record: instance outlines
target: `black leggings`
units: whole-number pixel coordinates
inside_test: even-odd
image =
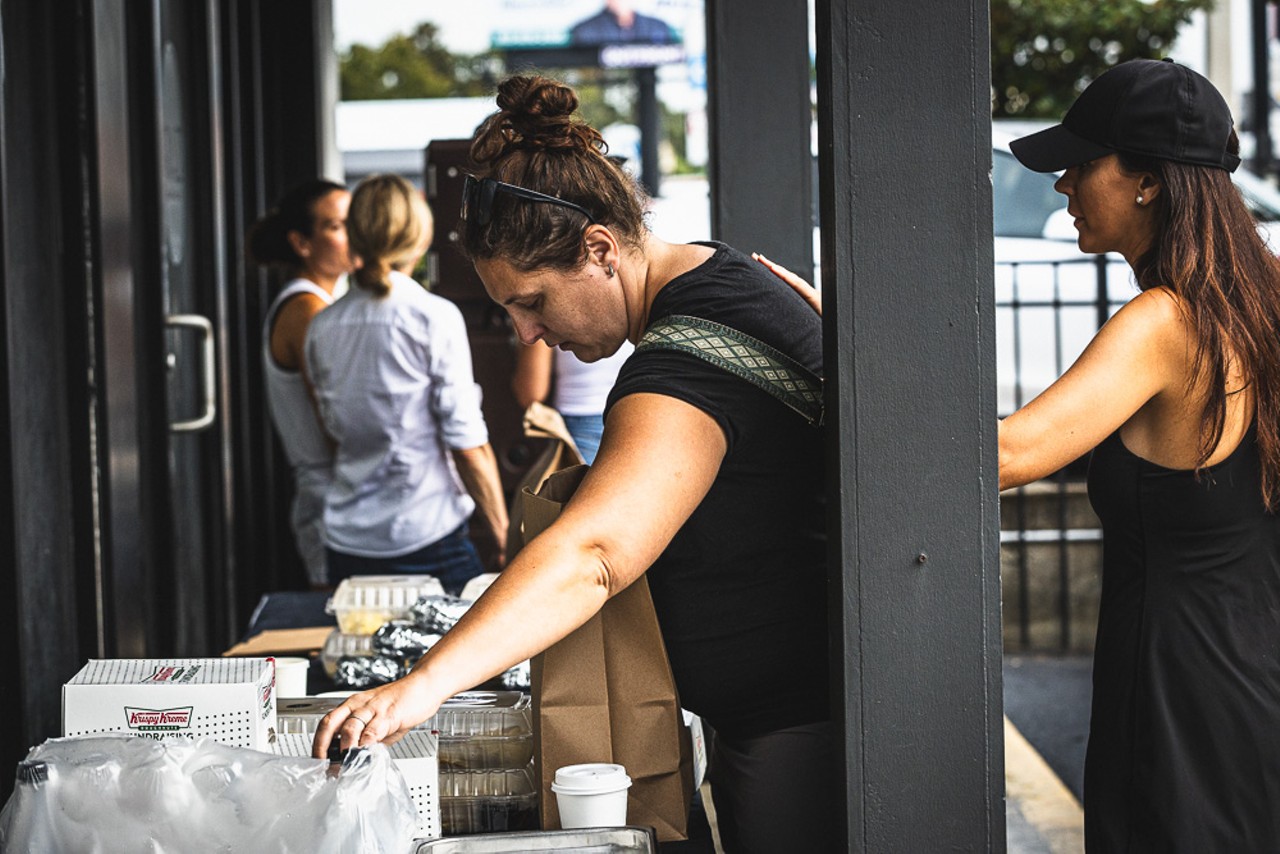
[[[789,854],[793,852],[830,852],[844,849],[839,838],[840,815],[838,767],[839,743],[834,725],[830,721],[788,728],[749,738],[728,738],[716,731],[708,771],[719,832],[725,854]]]

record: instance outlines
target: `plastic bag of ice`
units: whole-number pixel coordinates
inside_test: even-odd
[[[326,760],[278,756],[201,739],[153,739],[115,734],[52,739],[31,750],[19,767],[14,792],[0,813],[0,853],[48,854],[144,851],[154,854],[199,854],[232,851],[340,854],[351,852],[403,852],[411,846],[417,811],[407,784],[383,745],[353,752],[336,773]]]

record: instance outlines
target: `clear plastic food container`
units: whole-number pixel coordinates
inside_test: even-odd
[[[440,735],[440,768],[447,770],[524,769],[532,759],[533,748],[530,695],[512,691],[496,692],[475,691],[462,693],[450,699],[433,718],[423,724],[423,728],[437,730]]]
[[[336,616],[340,632],[351,635],[371,635],[382,625],[390,620],[407,618],[410,608],[421,596],[444,595],[444,590],[438,579],[429,575],[401,575],[397,576],[355,576],[342,580],[327,604],[326,611]]]
[[[533,754],[530,696],[519,692],[463,692],[448,700],[435,715],[415,729],[434,730],[439,733],[439,757],[442,768],[449,770],[522,769],[529,765]],[[313,735],[324,715],[341,704],[345,697],[312,697],[282,700],[277,706],[277,732]]]
[[[372,635],[356,634],[345,634],[340,629],[332,632],[326,639],[320,654],[320,659],[324,670],[330,680],[335,679],[338,661],[344,657],[373,656],[372,641]]]
[[[439,775],[441,833],[446,836],[505,831],[537,829],[539,824],[536,789],[529,769],[462,771],[449,771],[442,769]]]
[[[304,698],[279,700],[277,704],[277,733],[282,735],[293,734],[313,736],[321,720],[327,713],[341,704],[345,698],[337,697],[310,697]]]

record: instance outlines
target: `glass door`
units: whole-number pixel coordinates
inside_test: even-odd
[[[169,538],[155,569],[170,649],[162,652],[174,655],[208,655],[220,652],[229,636],[227,597],[230,574],[226,565],[225,448],[220,392],[219,327],[226,280],[224,261],[225,219],[222,214],[221,162],[216,17],[206,2],[153,2],[155,45],[153,56],[156,87],[156,166],[159,244],[159,310],[163,328],[164,387],[167,446],[163,468]]]

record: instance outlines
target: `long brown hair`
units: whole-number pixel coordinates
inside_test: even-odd
[[[542,76],[513,76],[498,85],[497,110],[477,129],[469,151],[474,173],[562,199],[588,210],[596,223],[609,227],[624,245],[639,249],[647,231],[643,217],[648,198],[635,180],[606,157],[607,148],[599,132],[575,116],[579,98],[570,86]],[[501,192],[494,196],[490,223],[461,222],[460,249],[473,260],[499,257],[519,270],[574,269],[586,261],[586,246],[581,236],[587,223],[581,212],[553,204],[532,204]]]
[[[1280,506],[1280,262],[1267,247],[1228,172],[1218,169],[1121,154],[1121,165],[1130,172],[1151,171],[1163,185],[1158,200],[1156,239],[1134,268],[1141,289],[1164,285],[1176,294],[1194,330],[1196,345],[1190,388],[1207,388],[1207,397],[1201,415],[1197,470],[1201,470],[1223,437],[1228,395],[1227,376],[1231,360],[1237,362],[1247,391],[1252,392],[1261,472],[1262,499],[1269,512]],[[1228,149],[1238,152],[1238,139],[1233,131]]]

